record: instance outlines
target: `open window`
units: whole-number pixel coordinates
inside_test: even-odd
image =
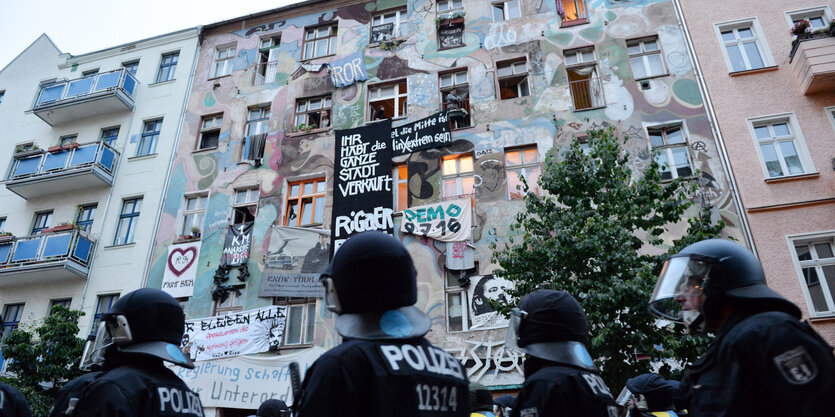
[[[603,91],[603,86],[597,70],[597,65],[593,46],[584,48],[574,49],[565,51],[565,61],[567,74],[571,93],[575,111],[592,109],[606,106]]]
[[[232,225],[235,225],[254,222],[257,211],[257,207],[259,196],[259,187],[251,187],[235,190],[235,199],[232,208]]]
[[[399,118],[407,115],[407,83],[405,79],[393,84],[378,85],[368,86],[369,91],[368,95],[369,99],[369,108],[367,113],[372,121],[378,120]]]
[[[524,58],[519,59],[502,63],[497,63],[497,74],[499,85],[500,97],[502,100],[520,97],[525,97],[530,95],[530,91],[528,77],[527,60]]]
[[[330,112],[332,103],[330,95],[317,97],[296,99],[296,112],[294,120],[294,130],[299,131],[328,127],[330,126]]]
[[[201,119],[201,126],[197,146],[197,150],[216,148],[218,144],[223,115],[217,115],[203,116]]]
[[[263,105],[254,106],[247,109],[247,119],[241,152],[241,161],[255,161],[259,162],[263,155],[266,139],[269,129],[269,123],[271,111],[271,104],[261,104]]]
[[[471,126],[471,121],[469,97],[468,73],[466,69],[458,70],[440,75],[440,92],[443,109],[448,112],[448,116],[452,130],[465,128]]]
[[[377,14],[372,17],[372,21],[370,39],[370,43],[377,43],[398,38],[402,36],[401,25],[406,19],[406,10],[394,10],[392,11],[387,11]]]
[[[259,85],[274,82],[277,69],[279,48],[281,39],[280,35],[275,35],[266,38],[262,38],[260,43],[258,61],[254,85]]]
[[[562,27],[585,23],[588,22],[585,0],[556,0],[557,12],[561,19],[561,25]]]

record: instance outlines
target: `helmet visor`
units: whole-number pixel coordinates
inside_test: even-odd
[[[519,348],[518,344],[519,330],[523,319],[527,316],[528,313],[514,306],[511,311],[505,345],[506,348],[510,348],[512,349]]]
[[[649,311],[657,317],[679,323],[684,323],[682,312],[686,310],[699,311],[704,288],[712,263],[708,258],[699,256],[685,255],[683,256],[674,256],[667,259],[664,264],[657,283],[649,303]]]
[[[93,365],[103,365],[105,358],[105,349],[109,346],[113,344],[113,339],[108,330],[106,325],[105,320],[100,320],[94,339],[86,343],[80,363],[79,368],[86,371],[89,371]]]
[[[616,399],[617,404],[623,407],[627,406],[627,405],[632,398],[633,396],[632,392],[626,387],[624,387]]]

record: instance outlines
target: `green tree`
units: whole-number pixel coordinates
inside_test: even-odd
[[[707,345],[706,338],[684,334],[683,327],[671,324],[663,327],[646,309],[664,256],[662,237],[670,225],[684,220],[685,213],[692,204],[690,198],[699,187],[696,178],[683,178],[662,182],[661,173],[654,157],[645,172],[636,175],[630,167],[630,156],[622,147],[612,128],[589,131],[589,150],[585,154],[577,141],[559,156],[552,152],[546,159],[539,184],[547,192],[542,198],[528,192],[528,185],[523,183],[525,210],[517,215],[506,244],[494,244],[494,261],[500,267],[493,273],[516,283],[511,293],[516,299],[542,286],[566,291],[575,296],[586,312],[590,331],[590,351],[610,389],[619,390],[627,379],[651,371],[651,362],[669,358],[686,365],[698,357]],[[688,220],[690,225],[684,237],[674,242],[669,254],[692,242],[717,236],[725,225],[721,220],[715,224],[711,220],[711,208],[705,205],[695,217]],[[669,378],[678,378],[680,371],[665,360],[659,373]],[[506,315],[512,305],[493,305]]]
[[[18,388],[25,395],[34,416],[47,416],[54,401],[57,391],[67,382],[83,373],[78,367],[82,354],[85,341],[75,335],[79,333],[78,320],[85,313],[75,310],[70,310],[60,305],[54,305],[51,314],[45,318],[41,324],[31,332],[23,328],[19,328],[12,332],[4,341],[2,352],[4,358],[10,361],[6,369],[11,375],[2,379],[7,383]]]

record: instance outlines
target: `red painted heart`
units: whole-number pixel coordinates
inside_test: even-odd
[[[177,248],[173,249],[169,255],[167,262],[170,270],[177,276],[179,276],[183,273],[196,261],[197,255],[196,248],[192,246],[185,249]]]

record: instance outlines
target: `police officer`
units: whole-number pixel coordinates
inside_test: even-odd
[[[367,231],[349,238],[338,250],[322,278],[326,291],[325,302],[328,309],[338,314],[335,323],[336,330],[344,338],[342,343],[322,355],[306,372],[301,395],[294,407],[298,417],[357,416],[369,417],[432,416],[443,417],[468,416],[470,411],[468,403],[468,382],[463,367],[453,356],[429,343],[423,336],[429,331],[431,322],[428,316],[413,305],[417,301],[416,273],[411,256],[398,240],[381,232]]]
[[[185,328],[185,318],[182,308],[174,298],[160,290],[144,288],[129,293],[117,301],[106,314],[102,315],[94,343],[85,352],[81,367],[88,368],[94,363],[101,366],[102,374],[89,383],[73,408],[71,415],[79,417],[92,416],[152,416],[203,417],[203,410],[198,395],[188,389],[183,381],[164,365],[163,360],[187,368],[193,368],[191,361],[185,357],[179,348]]]
[[[0,417],[30,417],[30,412],[28,404],[23,394],[16,389],[0,381]]]
[[[261,404],[257,410],[256,417],[290,417],[291,413],[289,408],[284,401],[276,399],[268,399]]]
[[[681,386],[687,398],[689,414],[697,416],[832,416],[835,411],[835,360],[830,346],[805,322],[800,322],[801,313],[799,308],[769,288],[761,265],[750,251],[738,244],[729,241],[714,239],[691,244],[665,262],[650,302],[650,311],[658,317],[686,324],[694,332],[714,331],[716,336],[703,356],[692,365]]]
[[[484,385],[477,382],[470,382],[469,389],[470,417],[497,417],[493,412],[493,398],[491,393]]]
[[[515,401],[515,397],[513,395],[505,394],[494,399],[494,413],[499,417],[508,417]]]
[[[510,417],[542,417],[565,416],[612,417],[618,416],[618,408],[608,388],[600,376],[585,346],[587,342],[587,324],[584,311],[575,299],[566,292],[540,289],[525,296],[511,313],[511,321],[508,331],[508,347],[523,347],[527,355],[524,364],[525,380],[511,412]]]
[[[675,412],[674,399],[674,390],[672,385],[658,374],[648,373],[627,380],[625,389],[618,398],[619,403],[624,400],[628,411],[628,416],[633,417],[676,417],[679,415]]]

